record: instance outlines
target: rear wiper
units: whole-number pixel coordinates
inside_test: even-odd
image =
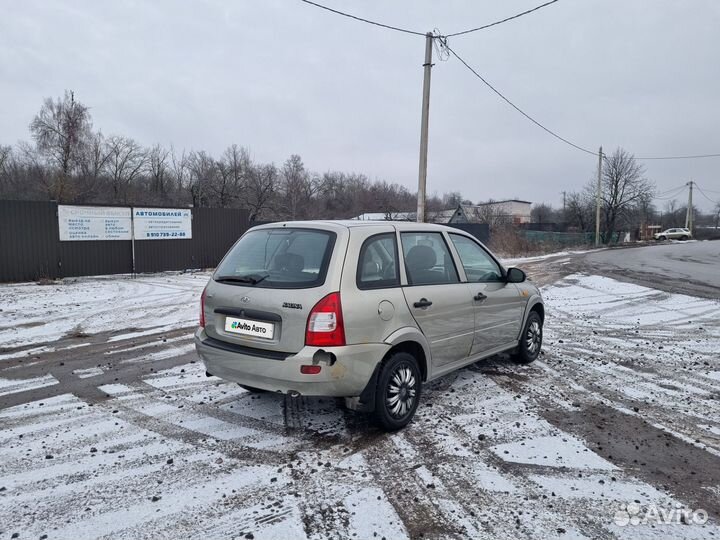
[[[229,282],[246,283],[251,285],[255,285],[261,282],[267,278],[270,275],[268,274],[257,277],[252,275],[238,276],[220,276],[214,279],[219,282]]]

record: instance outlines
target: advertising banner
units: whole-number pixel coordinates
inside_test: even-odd
[[[59,241],[115,240],[131,240],[131,208],[58,205]]]
[[[132,213],[134,224],[134,235],[136,240],[184,239],[192,239],[192,216],[191,209],[145,208],[133,208]]]

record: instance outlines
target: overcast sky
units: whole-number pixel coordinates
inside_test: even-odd
[[[292,153],[300,154],[310,171],[354,171],[416,189],[424,45],[424,37],[398,33],[342,18],[295,0],[137,1],[0,0],[0,144],[29,138],[28,125],[45,96],[60,96],[66,88],[75,90],[77,98],[91,108],[95,126],[107,134],[128,135],[147,145],[157,142],[179,148],[207,150],[217,155],[232,142],[249,148],[255,160],[280,164]],[[720,3],[716,0],[562,0],[539,11],[503,25],[450,40],[450,46],[515,103],[557,133],[586,148],[611,150],[620,145],[638,156],[720,153]],[[432,73],[428,192],[460,191],[471,200],[518,198],[561,205],[563,191],[579,190],[595,172],[597,160],[552,138],[502,102],[456,60],[437,61]],[[394,25],[447,34],[496,20],[540,4],[542,0],[382,1],[319,0],[329,6]],[[662,192],[693,179],[704,189],[720,191],[720,158],[698,160],[646,162],[648,176]],[[713,205],[698,194],[696,201],[706,210]],[[720,193],[706,193],[719,200]]]

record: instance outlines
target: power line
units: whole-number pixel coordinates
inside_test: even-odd
[[[644,157],[637,157],[634,159],[643,160],[669,160],[688,159],[692,159],[711,158],[720,157],[720,152],[715,154],[688,155],[680,156],[666,156]]]
[[[447,45],[447,38],[459,36],[485,29],[510,21],[534,12],[555,3],[560,0],[551,0],[535,7],[512,16],[478,27],[446,35],[435,32],[433,38],[442,42],[444,47],[455,56],[458,60],[495,93],[526,118],[551,135],[561,141],[581,151],[593,155],[597,153],[582,147],[562,137],[540,123],[513,103],[469,65]],[[428,33],[390,25],[364,18],[341,11],[310,0],[299,0],[302,2],[338,15],[383,28],[403,33],[425,37]],[[639,160],[673,160],[715,158],[720,157],[720,153],[711,154],[635,157]]]
[[[674,198],[681,194],[685,190],[687,186],[683,185],[684,186],[677,187],[668,191],[660,193],[653,197],[654,199],[661,200],[669,200]]]
[[[517,14],[495,22],[478,27],[459,32],[454,33],[443,36],[448,38],[467,34],[492,27],[518,18],[536,11],[555,3],[559,0],[552,0],[533,8]]]
[[[697,184],[698,183],[695,183],[695,187],[706,199],[714,204],[716,204],[720,205],[720,201],[717,201],[710,198]]]
[[[682,184],[684,185],[674,187],[674,188],[669,189],[657,194],[657,196],[663,196],[671,192],[672,192],[684,189],[687,185],[688,184]]]
[[[425,36],[427,32],[422,32],[409,29],[386,24],[364,18],[326,6],[310,0],[299,0],[305,3],[333,13],[339,15],[369,24],[388,29],[409,34],[421,36]],[[482,26],[447,35],[447,36],[437,35],[444,38],[464,35],[492,27],[518,18],[536,11],[555,3],[560,0],[551,0],[543,4],[517,14]]]
[[[299,0],[302,2],[336,14],[362,22],[388,29],[409,34],[421,36],[425,36],[427,32],[420,32],[404,28],[393,26],[363,18],[344,12],[326,6],[309,0]]]
[[[470,71],[496,94],[507,103],[526,118],[552,136],[565,143],[583,152],[596,156],[598,153],[580,146],[559,135],[536,120],[517,106],[485,79],[453,50],[453,49],[446,45],[451,54],[456,58]]]

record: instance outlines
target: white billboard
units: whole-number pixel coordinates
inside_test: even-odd
[[[133,208],[132,212],[134,223],[134,235],[136,240],[187,239],[192,239],[192,214],[190,209],[146,208]]]
[[[131,208],[58,205],[59,241],[113,240],[131,240]]]

